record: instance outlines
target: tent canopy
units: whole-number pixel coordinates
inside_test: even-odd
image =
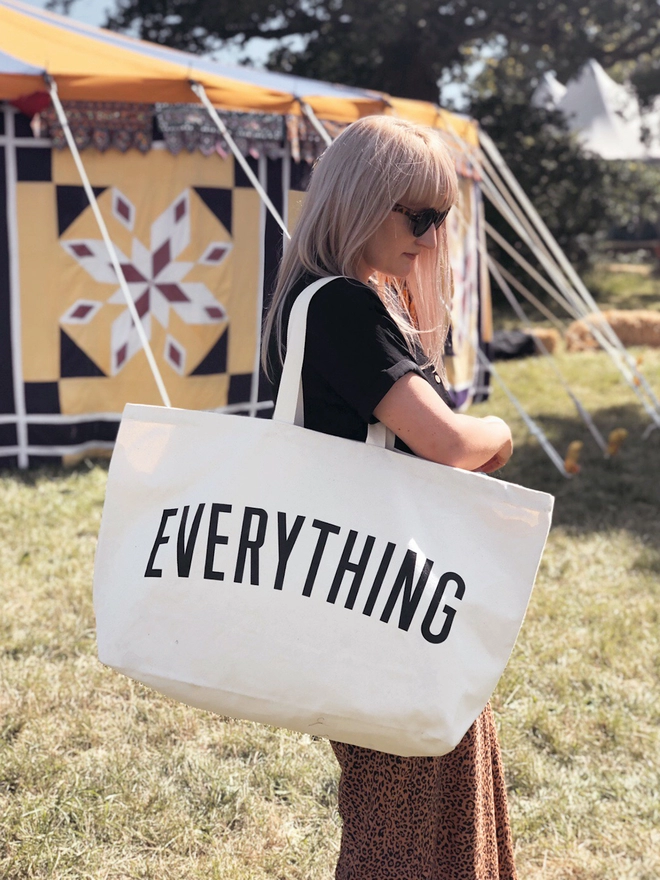
[[[44,73],[50,74],[56,80],[61,98],[71,101],[120,101],[144,103],[190,103],[195,100],[189,85],[191,79],[202,84],[214,105],[225,110],[272,113],[300,113],[300,100],[305,101],[320,118],[346,123],[370,114],[392,112],[451,132],[474,146],[477,136],[474,124],[425,102],[396,100],[382,93],[221,63],[74,21],[66,17],[28,6],[18,0],[0,0],[0,100],[14,100],[44,89]]]
[[[44,88],[43,76],[47,71],[57,81],[61,98],[68,100],[186,103],[191,101],[190,80],[194,79],[204,86],[214,104],[228,110],[286,113],[297,112],[297,97],[307,101],[317,113],[342,121],[351,121],[369,113],[384,111],[385,98],[381,94],[230,66],[91,26],[11,0],[0,0],[0,98],[11,100]]]

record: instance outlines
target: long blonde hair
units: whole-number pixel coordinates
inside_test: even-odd
[[[283,308],[287,292],[305,274],[321,277],[340,275],[356,279],[365,243],[387,218],[395,203],[446,210],[457,201],[458,184],[453,160],[437,131],[398,119],[384,116],[369,116],[349,125],[319,158],[313,170],[309,187],[296,228],[284,253],[272,302],[265,322],[262,363],[269,374],[268,347],[272,333],[276,334],[277,349],[281,362],[283,348],[282,329]],[[402,331],[410,347],[418,340],[429,364],[444,376],[443,354],[448,329],[452,287],[445,224],[438,231],[438,246],[432,250],[424,249],[415,262],[413,271],[405,281],[375,272],[369,282]]]

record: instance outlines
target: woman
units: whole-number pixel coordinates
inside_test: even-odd
[[[444,221],[457,197],[457,179],[451,158],[437,132],[387,117],[368,117],[348,127],[322,156],[314,170],[299,222],[282,260],[277,286],[265,326],[264,365],[278,392],[290,309],[297,296],[317,277],[340,276],[317,292],[310,304],[302,375],[305,427],[364,442],[370,422],[380,421],[394,432],[398,448],[439,463],[488,473],[504,465],[512,453],[511,433],[503,421],[494,417],[477,418],[452,412],[444,383],[443,355],[449,320],[451,281]],[[344,823],[336,880],[512,880],[516,878],[500,753],[491,711],[488,705],[454,751],[444,757],[403,758],[341,743],[331,744],[341,767],[339,810]]]

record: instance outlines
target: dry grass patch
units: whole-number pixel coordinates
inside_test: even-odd
[[[0,481],[0,876],[9,880],[33,878],[157,878],[161,880],[331,880],[340,832],[336,808],[337,767],[327,742],[246,722],[228,721],[176,704],[100,666],[95,658],[91,586],[93,558],[106,477],[105,465],[81,466],[74,471],[48,470],[26,475],[4,474]],[[501,364],[500,370],[562,451],[573,438],[585,440],[581,476],[567,483],[526,435],[501,392],[474,413],[496,412],[511,420],[517,435],[517,454],[505,476],[557,494],[557,515],[526,623],[510,664],[494,698],[506,764],[520,880],[656,880],[660,873],[660,699],[659,695],[660,431],[642,442],[643,417],[602,352],[564,356],[561,364],[604,432],[623,425],[631,432],[619,456],[606,463],[592,445],[543,358]],[[660,352],[649,352],[644,363],[650,379],[660,387]]]

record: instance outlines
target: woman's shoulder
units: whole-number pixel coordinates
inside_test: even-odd
[[[309,305],[308,320],[313,322],[332,323],[350,318],[354,320],[380,323],[391,320],[389,313],[375,290],[367,284],[356,279],[342,276],[334,278],[323,286],[316,292]],[[290,304],[313,281],[318,279],[311,278],[297,290],[292,291],[295,295]]]
[[[350,307],[371,306],[375,308],[384,308],[375,290],[363,282],[346,276],[338,276],[331,279],[316,292],[310,304],[317,308],[338,307],[343,306]],[[287,296],[290,306],[307,287],[316,281],[321,280],[319,276],[305,275],[295,284]]]

